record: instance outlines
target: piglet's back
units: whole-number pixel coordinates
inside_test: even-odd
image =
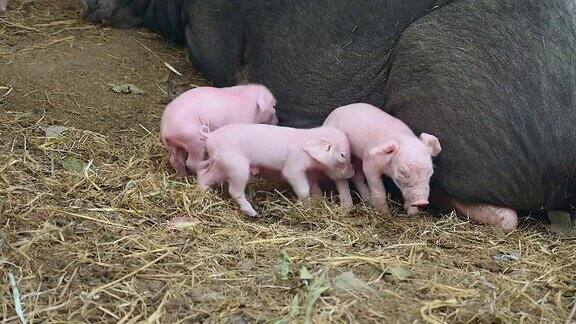
[[[364,103],[356,103],[337,108],[329,115],[324,124],[336,127],[340,129],[355,130],[365,130],[368,128],[374,128],[381,129],[384,125],[387,127],[392,127],[400,131],[412,131],[403,122],[380,109],[372,105]]]
[[[214,154],[218,150],[240,151],[244,154],[253,157],[258,160],[264,159],[268,156],[285,154],[289,147],[293,144],[296,130],[292,128],[263,124],[229,124],[218,129],[210,133],[206,142],[209,153]]]
[[[296,130],[292,128],[276,126],[264,124],[229,124],[216,130],[209,135],[206,143],[209,156],[213,159],[222,160],[233,162],[239,159],[243,159],[247,158],[252,166],[260,167],[275,171],[280,171],[284,164],[289,150],[297,141],[295,134]]]

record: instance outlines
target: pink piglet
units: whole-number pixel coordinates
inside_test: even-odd
[[[336,108],[325,120],[324,125],[337,128],[346,134],[350,143],[356,169],[355,175],[352,180],[358,189],[363,200],[371,199],[374,203],[376,208],[384,212],[388,212],[388,206],[386,202],[386,193],[380,176],[385,175],[391,178],[401,191],[405,201],[404,206],[410,215],[418,212],[418,208],[427,206],[430,191],[429,184],[433,171],[432,157],[437,156],[441,151],[439,140],[434,136],[423,132],[418,138],[409,127],[401,121],[378,108],[364,103],[358,103]]]
[[[229,193],[246,215],[253,217],[259,215],[245,197],[245,188],[251,177],[261,170],[277,172],[289,183],[300,200],[309,199],[312,189],[319,188],[313,175],[317,172],[322,172],[335,181],[340,194],[341,204],[345,207],[350,207],[352,203],[347,179],[354,175],[354,170],[350,162],[350,148],[346,136],[337,129],[330,127],[321,127],[309,129],[300,129],[268,125],[247,125],[236,124],[225,126],[209,134],[206,143],[209,159],[202,162],[198,175],[198,185],[203,189],[224,181],[228,181]]]
[[[276,101],[273,95],[265,86],[257,84],[246,84],[226,88],[202,87],[189,90],[180,95],[167,105],[162,116],[161,127],[161,139],[164,146],[169,153],[171,165],[183,176],[187,176],[191,172],[197,172],[198,165],[204,159],[205,139],[210,132],[225,125],[234,123],[247,124],[263,123],[277,125],[278,121],[275,109]]]

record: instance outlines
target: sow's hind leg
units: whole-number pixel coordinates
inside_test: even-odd
[[[467,218],[476,223],[485,224],[502,228],[505,232],[509,232],[517,228],[518,218],[516,211],[512,209],[494,205],[486,204],[468,203],[455,198],[451,197],[439,192],[434,192],[431,197],[434,202],[447,209],[454,210],[460,218]]]

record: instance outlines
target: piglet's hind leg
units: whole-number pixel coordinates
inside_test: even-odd
[[[227,159],[227,161],[234,161],[234,164],[226,166],[229,173],[228,181],[229,189],[228,187],[229,193],[234,200],[239,206],[244,214],[251,217],[255,217],[259,215],[254,209],[245,196],[245,188],[250,178],[250,166],[248,161],[242,158],[237,159]]]

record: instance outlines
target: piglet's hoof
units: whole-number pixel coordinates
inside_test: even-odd
[[[345,212],[349,212],[353,210],[353,205],[340,205],[340,209]]]
[[[389,207],[387,203],[387,202],[380,203],[376,202],[375,201],[374,205],[377,211],[378,210],[380,213],[387,214],[389,213]]]
[[[251,218],[258,218],[260,215],[253,209],[243,209],[242,211],[244,215],[245,215]]]
[[[251,212],[249,212],[243,211],[243,213],[246,217],[250,219],[254,219],[261,218],[261,215],[258,213],[254,211],[253,213]]]
[[[338,209],[345,213],[348,213],[352,211],[354,206],[352,205],[354,204],[340,204],[338,207]]]
[[[312,196],[304,198],[299,198],[297,201],[296,207],[302,208],[306,209],[311,208],[314,206],[314,202],[320,201],[320,199],[314,199]]]
[[[409,216],[413,216],[418,214],[419,212],[419,211],[418,207],[417,207],[410,206],[406,208],[407,214]]]

